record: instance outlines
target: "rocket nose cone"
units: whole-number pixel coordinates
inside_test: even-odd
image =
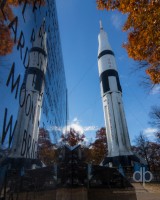
[[[108,41],[107,33],[106,32],[101,30],[98,36],[98,44],[99,42],[98,54],[103,51],[106,50],[112,50],[110,45]]]
[[[101,20],[99,21],[100,25],[100,30],[103,30],[102,21]]]
[[[107,34],[104,30],[102,25],[102,21],[100,20],[99,24],[100,22],[100,32],[98,36],[99,47],[98,50],[98,54],[105,50],[112,50],[110,44],[109,45]]]

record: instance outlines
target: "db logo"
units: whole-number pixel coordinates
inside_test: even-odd
[[[142,182],[144,186],[145,184],[145,182],[150,182],[153,178],[153,176],[151,172],[145,170],[145,167],[141,167],[140,170],[141,171],[138,171],[134,172],[133,176],[133,180],[137,182]]]

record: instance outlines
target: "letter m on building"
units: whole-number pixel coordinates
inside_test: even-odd
[[[11,80],[11,94],[13,92],[16,87],[15,99],[16,98],[17,98],[18,91],[20,80],[20,73],[18,76],[15,82],[15,79],[14,81],[15,67],[15,63],[13,63],[12,67],[9,74],[6,84],[6,86],[8,86]]]

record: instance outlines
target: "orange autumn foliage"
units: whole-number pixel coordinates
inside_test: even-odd
[[[0,56],[3,56],[8,54],[11,53],[14,45],[14,42],[11,36],[11,32],[9,28],[6,24],[5,20],[7,20],[11,22],[14,18],[15,17],[13,12],[11,6],[16,6],[16,7],[23,3],[25,3],[25,0],[7,0],[3,8],[3,13],[1,9],[0,12],[0,40],[1,44],[0,49]],[[37,0],[36,3],[40,5],[44,5],[45,4],[45,0]],[[27,3],[31,5],[34,5],[35,1],[31,0],[28,0]],[[4,12],[4,16],[3,14]],[[22,3],[19,3],[20,2]]]
[[[3,13],[4,12],[7,19],[7,20],[11,21],[14,17],[14,15],[10,6],[7,1],[5,5],[3,8],[3,12],[1,10],[0,11],[0,25],[5,23],[5,21],[4,23],[5,19],[3,15]]]
[[[0,42],[1,40],[0,55],[2,56],[7,54],[11,52],[14,44],[13,38],[12,40],[11,35],[10,29],[6,26],[2,24],[1,26],[0,24]]]
[[[128,32],[128,40],[126,44],[123,44],[123,46],[127,51],[129,56],[135,60],[140,61],[147,61],[148,65],[146,72],[149,76],[153,84],[157,84],[160,83],[160,67],[159,69],[160,63],[160,0],[149,0],[151,1],[145,0],[97,0],[98,9],[102,9],[113,10],[117,9],[119,11],[123,14],[127,14],[128,16],[126,21],[123,27],[123,30]]]
[[[45,129],[44,128],[40,128],[39,130],[38,145],[38,158],[42,161],[43,161],[44,164],[48,166],[51,165],[56,162],[58,157],[57,152],[58,154],[56,147],[55,149],[55,145],[53,145],[51,141],[49,136],[49,132]]]
[[[160,69],[156,68],[150,68],[146,70],[146,72],[150,77],[154,84],[159,84],[160,82]]]
[[[11,37],[11,32],[7,25],[5,23],[5,19],[2,12],[0,12],[0,40],[1,44],[0,49],[0,56],[3,56],[8,54],[11,53],[14,43],[13,39]],[[7,20],[11,21],[14,17],[14,15],[8,3],[6,3],[6,5],[4,7],[3,12],[4,12],[7,19]]]
[[[8,2],[7,0],[8,4],[15,6],[17,6],[22,3],[25,3],[26,0],[8,0]],[[38,4],[36,5],[40,4],[38,5],[44,5],[45,4],[45,0],[35,0],[37,1],[33,0],[27,0],[27,4],[33,4],[31,5]]]
[[[90,148],[86,148],[85,151],[86,162],[88,163],[92,163],[96,165],[99,165],[103,160],[108,153],[107,141],[106,134],[106,129],[104,128],[99,129],[96,133],[96,140],[91,144]]]
[[[84,140],[85,137],[84,134],[82,134],[74,129],[72,128],[70,128],[70,130],[63,134],[62,134],[61,138],[63,143],[68,144],[70,146],[74,146],[78,144],[81,144]]]

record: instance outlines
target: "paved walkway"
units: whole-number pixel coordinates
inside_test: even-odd
[[[137,200],[160,200],[160,183],[159,185],[153,184],[146,184],[144,188],[143,185],[139,183],[133,183],[132,185],[134,186],[136,193]]]
[[[56,200],[88,200],[88,198],[87,189],[83,188],[73,189],[69,189],[70,188],[66,189],[58,189],[56,195]]]

